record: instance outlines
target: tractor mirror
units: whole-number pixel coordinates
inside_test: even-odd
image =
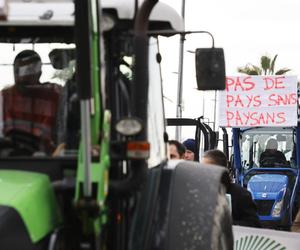
[[[198,90],[225,90],[225,66],[224,53],[222,48],[197,48],[196,51],[196,70],[197,86]]]

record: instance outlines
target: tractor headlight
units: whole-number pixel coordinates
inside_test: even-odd
[[[280,217],[283,205],[283,203],[286,191],[286,187],[283,187],[285,188],[281,189],[277,196],[277,200],[274,206],[272,213],[272,217]]]
[[[280,217],[282,208],[283,206],[283,199],[281,200],[276,202],[272,212],[272,217]]]
[[[102,16],[101,23],[101,27],[103,31],[108,31],[114,28],[114,27],[116,23],[116,22],[112,16],[104,13]]]
[[[116,130],[121,134],[127,136],[132,136],[138,134],[142,129],[142,125],[141,121],[136,118],[130,117],[125,117],[127,118],[123,118],[117,122],[116,126]]]

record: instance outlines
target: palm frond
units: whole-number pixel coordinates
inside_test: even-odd
[[[260,67],[253,65],[252,64],[253,70],[251,70],[256,72],[258,73],[254,75],[262,75],[262,69]]]
[[[277,53],[272,60],[270,68],[270,74],[274,74],[275,63],[278,55]]]
[[[249,75],[266,75],[268,74],[273,75],[283,75],[290,71],[291,71],[291,69],[285,68],[278,70],[274,73],[275,69],[275,65],[278,55],[276,54],[272,60],[268,55],[261,56],[261,67],[248,63],[246,66],[237,68],[239,73],[241,73]]]
[[[249,66],[247,65],[243,67],[238,67],[237,70],[239,73],[248,74],[249,71],[251,70]]]
[[[262,71],[259,67],[249,63],[246,66],[242,67],[238,67],[238,69],[237,69],[239,73],[241,73],[249,75],[260,75]]]
[[[270,65],[271,61],[270,57],[266,56],[262,56],[261,59],[261,68],[263,69],[265,76],[270,68]]]
[[[285,69],[281,69],[276,72],[275,75],[283,75],[288,72],[292,70],[291,69],[283,68]]]
[[[250,70],[248,73],[248,75],[260,75],[259,72],[258,72],[255,70]]]

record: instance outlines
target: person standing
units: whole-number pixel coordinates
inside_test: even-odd
[[[184,159],[187,160],[191,161],[195,161],[196,149],[196,143],[194,139],[188,139],[186,140],[182,143],[186,148]]]
[[[176,140],[169,140],[169,151],[170,159],[184,159],[185,153],[186,150],[184,145],[178,141]]]
[[[255,203],[252,198],[251,193],[246,189],[235,183],[231,183],[227,193],[231,195],[231,203],[233,224],[236,225],[252,227],[262,227],[257,213],[257,208]],[[228,167],[228,163],[226,155],[222,151],[214,149],[215,150],[209,150],[204,153],[200,162],[208,166],[211,165],[216,165],[227,168]]]

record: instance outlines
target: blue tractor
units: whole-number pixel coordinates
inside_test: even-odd
[[[298,210],[299,204],[299,176],[300,154],[300,129],[298,125],[297,127],[263,127],[241,128],[233,128],[233,152],[232,164],[235,174],[236,182],[247,188],[251,192],[252,196],[258,207],[258,214],[263,227],[276,229],[289,230],[294,217]]]

